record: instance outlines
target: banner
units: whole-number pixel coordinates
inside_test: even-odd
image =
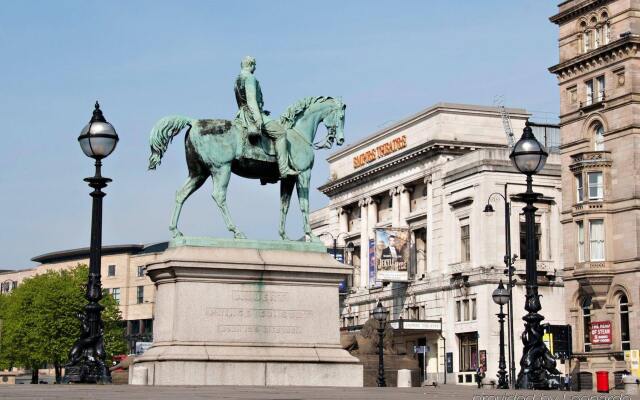
[[[375,254],[376,276],[378,281],[394,281],[403,282],[409,280],[408,267],[410,260],[410,237],[408,229],[396,228],[383,228],[375,230]]]
[[[369,288],[377,288],[383,286],[380,280],[376,278],[376,259],[375,240],[371,239],[369,242],[369,255],[368,259],[369,263]]]
[[[612,344],[612,332],[611,321],[599,321],[597,322],[591,322],[590,336],[592,345],[605,344]]]

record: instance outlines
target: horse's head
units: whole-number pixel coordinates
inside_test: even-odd
[[[323,120],[324,124],[328,131],[327,143],[330,147],[334,141],[340,146],[344,143],[344,131],[345,113],[346,105],[343,103],[341,98],[333,98],[332,100],[334,104],[329,113]]]

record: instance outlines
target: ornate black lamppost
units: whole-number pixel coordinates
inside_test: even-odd
[[[90,195],[93,199],[92,210],[90,252],[89,273],[85,297],[88,301],[84,311],[77,313],[82,325],[80,337],[69,352],[69,362],[66,366],[65,382],[84,383],[111,383],[111,377],[108,367],[105,363],[105,353],[103,337],[104,327],[101,317],[101,312],[103,308],[98,302],[102,299],[101,276],[102,198],[106,195],[102,190],[112,180],[101,176],[101,160],[113,152],[119,139],[114,127],[105,120],[97,101],[91,120],[83,129],[78,139],[82,150],[87,156],[95,159],[95,176],[83,179],[93,190]]]
[[[526,203],[524,210],[526,226],[526,294],[525,309],[528,313],[522,318],[525,322],[525,330],[522,337],[524,346],[517,383],[518,388],[527,389],[547,389],[549,385],[548,381],[549,375],[559,373],[555,367],[555,360],[543,342],[543,330],[540,324],[544,317],[537,312],[541,310],[541,305],[538,292],[536,257],[535,230],[535,201],[541,194],[534,193],[532,187],[532,176],[540,171],[545,165],[548,154],[545,148],[535,137],[527,120],[522,137],[515,145],[510,157],[516,168],[526,176],[527,191],[519,195]]]
[[[501,279],[498,286],[494,291],[492,295],[493,301],[500,306],[500,311],[497,315],[499,319],[500,329],[499,345],[500,349],[498,372],[498,389],[508,389],[509,385],[507,377],[505,357],[504,346],[504,321],[505,315],[503,312],[503,305],[508,303],[510,298],[510,291],[503,286],[502,280]]]
[[[378,321],[378,329],[379,341],[378,345],[379,359],[378,372],[377,383],[378,387],[386,387],[386,384],[384,374],[384,360],[383,356],[384,346],[383,342],[384,336],[384,331],[387,318],[388,312],[379,300],[375,308],[372,313],[374,318]]]
[[[511,252],[511,235],[510,226],[511,202],[508,201],[507,188],[508,184],[504,184],[504,195],[496,191],[490,195],[484,210],[485,213],[493,213],[494,209],[490,203],[492,197],[495,195],[502,197],[504,202],[505,238],[505,251],[504,262],[506,267],[505,272],[508,277],[508,292],[509,296],[508,303],[508,317],[509,335],[508,339],[509,359],[509,378],[512,388],[515,388],[515,358],[514,351],[515,345],[513,323],[513,303],[512,288],[514,287],[513,272],[514,272],[513,263],[516,256],[512,257]]]
[[[347,235],[347,233],[346,232],[342,232],[335,236],[329,232],[324,232],[319,236],[326,235],[327,235],[331,237],[333,242],[333,255],[334,259],[337,259],[337,242],[341,235]],[[344,263],[345,262],[344,257],[344,253],[342,262]]]

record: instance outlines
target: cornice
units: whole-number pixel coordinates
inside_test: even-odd
[[[568,80],[577,75],[583,75],[591,70],[609,63],[614,62],[621,58],[628,56],[635,56],[640,48],[640,35],[632,35],[630,34],[601,47],[553,66],[548,69],[551,73],[555,73],[560,81]]]
[[[483,148],[489,146],[470,143],[450,142],[428,142],[422,146],[406,151],[386,160],[386,162],[369,166],[354,172],[342,178],[328,182],[318,187],[318,190],[329,196],[345,188],[349,187],[358,180],[358,185],[361,184],[360,180],[367,178],[382,171],[391,171],[402,166],[403,162],[419,157],[423,157],[428,154],[462,154],[475,149]]]
[[[582,2],[559,13],[549,18],[550,21],[558,25],[559,25],[578,16],[609,3],[614,0],[588,0]],[[561,6],[567,2],[563,2],[558,6]]]

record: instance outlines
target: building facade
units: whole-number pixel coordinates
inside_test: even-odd
[[[155,299],[155,286],[145,272],[146,265],[156,260],[159,255],[167,248],[167,242],[148,245],[133,244],[128,245],[104,246],[102,250],[102,261],[101,265],[102,285],[104,291],[110,293],[118,303],[126,329],[126,337],[130,353],[135,353],[136,343],[145,342],[151,342],[153,338],[153,307]],[[41,264],[33,268],[14,271],[7,271],[0,273],[0,285],[1,293],[7,293],[14,289],[25,279],[52,270],[72,269],[80,264],[89,265],[89,248],[82,248],[52,252],[34,257],[32,260]]]
[[[571,0],[560,3],[558,13],[550,18],[559,28],[559,63],[549,69],[558,77],[560,92],[561,157],[563,197],[561,220],[563,226],[566,305],[567,320],[574,327],[573,340],[574,361],[571,369],[579,376],[583,387],[592,387],[597,369],[610,371],[610,380],[629,368],[623,351],[640,349],[640,205],[640,120],[638,95],[640,91],[640,62],[637,57],[640,46],[640,2],[636,0]]]
[[[356,330],[370,318],[370,313],[379,299],[390,311],[390,320],[395,332],[395,350],[414,357],[426,382],[475,384],[474,372],[480,364],[486,366],[486,379],[495,381],[499,354],[497,313],[500,309],[492,300],[492,292],[504,277],[505,232],[504,203],[498,195],[492,196],[493,214],[482,213],[491,194],[505,191],[512,204],[510,223],[512,254],[524,254],[523,204],[517,194],[525,191],[525,177],[516,171],[508,157],[507,137],[500,108],[454,104],[437,104],[376,133],[330,156],[330,180],[319,188],[330,200],[328,206],[311,213],[312,230],[330,247],[337,237],[337,254],[355,268],[341,302],[341,317],[344,330]],[[534,177],[534,190],[543,194],[537,204],[538,262],[544,316],[551,324],[565,324],[564,311],[555,305],[564,303],[562,276],[562,241],[560,221],[561,191],[559,155],[553,150],[542,172]],[[379,228],[406,228],[410,234],[410,251],[409,280],[402,282],[378,282],[370,255],[375,243],[374,230]],[[523,330],[525,265],[523,259],[515,262],[517,285],[514,289],[516,366],[520,358],[522,346],[519,337]],[[533,128],[541,141],[556,150],[559,130],[556,126],[537,125]],[[517,141],[530,114],[521,109],[506,109]]]

